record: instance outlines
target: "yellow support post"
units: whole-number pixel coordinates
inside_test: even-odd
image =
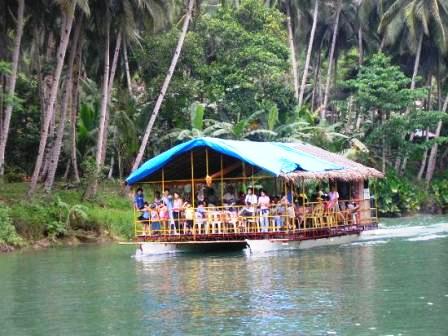
[[[224,188],[223,184],[224,180],[223,182],[223,157],[221,153],[220,157],[220,161],[221,177],[221,202],[223,206],[223,199],[224,191],[223,186]]]
[[[194,186],[194,166],[193,155],[193,151],[190,152],[191,174],[191,183],[192,191],[191,189],[192,201],[192,205],[193,209],[195,207]]]
[[[206,176],[209,176],[209,163],[208,152],[208,148],[205,149],[206,153],[205,151],[206,157]]]

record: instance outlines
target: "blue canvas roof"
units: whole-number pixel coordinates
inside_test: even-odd
[[[175,158],[182,154],[199,147],[207,147],[222,154],[241,160],[276,176],[299,170],[313,172],[322,172],[330,170],[342,170],[344,167],[296,149],[286,143],[270,142],[238,141],[214,138],[205,137],[194,139],[176,146],[158,155],[147,161],[131,174],[126,180],[127,184],[132,185],[141,181],[163,168]]]

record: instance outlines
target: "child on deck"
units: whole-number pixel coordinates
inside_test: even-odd
[[[159,234],[160,232],[161,227],[160,224],[160,216],[155,203],[150,206],[151,228],[154,234]]]
[[[185,202],[183,206],[184,210],[185,220],[186,220],[185,224],[184,233],[191,233],[193,228],[195,212],[190,203],[189,202]]]
[[[167,225],[169,218],[169,214],[167,205],[163,202],[162,202],[159,207],[159,216],[162,226],[161,231],[162,229],[162,233],[166,234],[168,231],[168,225]]]
[[[139,209],[143,212],[142,213],[138,218],[139,221],[144,223],[143,224],[144,228],[143,232],[146,237],[146,235],[150,219],[150,210],[148,202],[144,202],[144,204],[143,208]]]

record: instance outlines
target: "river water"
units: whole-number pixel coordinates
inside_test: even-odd
[[[448,335],[448,217],[419,216],[405,219],[384,220],[379,230],[370,233],[357,242],[342,246],[321,248],[303,251],[287,251],[248,256],[243,253],[169,256],[140,259],[133,258],[134,247],[115,245],[52,249],[46,251],[13,253],[0,256],[0,335],[444,335]]]

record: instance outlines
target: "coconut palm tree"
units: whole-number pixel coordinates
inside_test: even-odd
[[[148,25],[148,21],[154,29],[166,21],[159,19],[164,16],[168,17],[169,8],[172,2],[170,1],[147,0],[141,1],[124,0],[119,2],[107,0],[98,4],[98,19],[105,28],[104,34],[105,42],[102,87],[99,128],[98,131],[97,148],[95,158],[97,169],[100,173],[106,157],[107,142],[110,114],[110,108],[113,84],[119,58],[123,36],[126,41],[134,40],[138,40],[139,36],[139,25]],[[98,179],[95,177],[86,194],[87,199],[93,197],[96,193],[98,183]],[[111,36],[116,36],[115,43],[115,47],[112,62],[110,64],[110,44]]]
[[[326,116],[326,111],[328,103],[329,95],[330,84],[334,59],[336,44],[337,37],[339,26],[339,21],[343,3],[343,0],[337,0],[335,11],[334,27],[333,30],[332,41],[329,55],[328,64],[326,83],[325,87],[324,100],[323,104],[321,108],[321,115],[320,113],[321,120],[325,120]]]
[[[319,9],[319,0],[314,0],[313,18],[312,22],[312,26],[311,30],[308,44],[306,57],[301,83],[299,96],[298,103],[299,109],[303,103],[306,83],[308,78],[308,74],[313,46],[315,38],[315,34],[317,25]]]
[[[385,12],[381,19],[378,31],[384,35],[386,45],[400,42],[404,42],[409,46],[410,50],[415,56],[412,76],[412,80],[410,85],[411,89],[415,89],[417,76],[419,71],[422,48],[425,38],[431,44],[436,45],[444,54],[447,50],[448,4],[443,0],[394,0]]]
[[[32,196],[37,186],[38,179],[41,169],[47,144],[48,134],[50,123],[53,118],[56,100],[58,95],[60,80],[71,31],[75,14],[75,10],[77,7],[87,15],[91,12],[86,1],[84,0],[77,0],[75,1],[64,1],[60,2],[62,22],[60,32],[60,39],[57,54],[57,59],[48,106],[44,115],[43,126],[41,130],[41,137],[36,162],[28,192],[28,196]]]
[[[12,60],[11,73],[10,71],[7,91],[9,99],[4,113],[4,117],[0,114],[0,118],[5,118],[0,123],[0,172],[0,178],[4,175],[5,155],[6,146],[13,107],[13,99],[15,91],[19,60],[24,24],[24,11],[25,5],[24,0],[17,0],[18,4],[16,18],[16,31],[12,56]]]
[[[138,168],[142,160],[152,129],[158,114],[175,69],[178,61],[189,26],[193,11],[195,0],[189,0],[187,10],[184,19],[183,25],[175,51],[169,68],[164,81],[158,98],[155,104],[153,111],[149,120],[144,134],[142,140],[140,147],[133,165],[132,170],[133,171]]]

